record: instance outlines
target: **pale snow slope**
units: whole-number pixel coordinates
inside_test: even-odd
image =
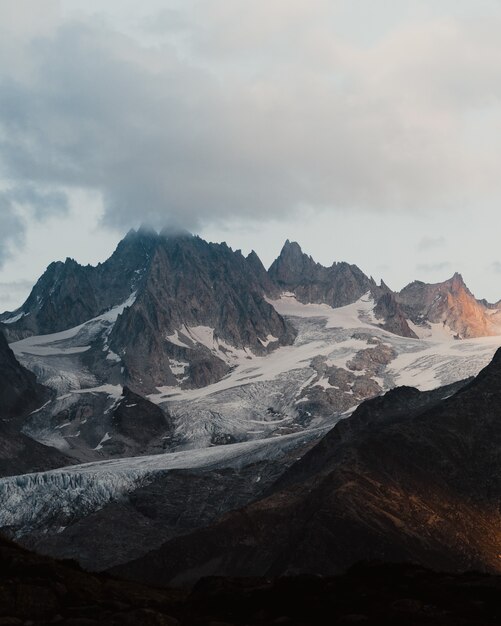
[[[99,316],[73,328],[61,332],[44,335],[32,336],[9,345],[16,355],[21,357],[25,354],[39,356],[47,356],[73,354],[83,352],[89,349],[90,345],[80,345],[87,343],[96,337],[103,328],[115,323],[120,314],[134,303],[137,294],[133,293],[126,301]],[[73,345],[76,341],[77,345]]]
[[[99,316],[88,321],[78,326],[58,333],[36,336],[32,336],[10,344],[11,348],[23,365],[34,372],[42,383],[56,390],[60,395],[73,390],[95,386],[97,382],[93,374],[84,367],[79,356],[90,349],[90,344],[101,336],[103,340],[103,351],[108,353],[106,359],[113,361],[120,360],[118,356],[111,352],[106,342],[109,334],[118,317],[125,309],[134,303],[137,294],[132,293],[126,301]]]
[[[324,304],[302,304],[291,294],[284,294],[279,300],[269,301],[278,312],[292,321],[299,331],[293,346],[279,347],[269,355],[261,356],[245,353],[235,362],[232,371],[222,380],[201,389],[182,389],[178,387],[162,387],[149,398],[153,401],[168,406],[171,415],[176,419],[178,435],[196,447],[205,445],[214,429],[240,437],[260,437],[275,433],[290,432],[298,427],[296,423],[300,407],[308,398],[307,389],[316,386],[325,390],[333,387],[311,367],[312,360],[319,355],[325,358],[327,365],[346,369],[348,363],[356,353],[372,347],[366,337],[377,339],[394,349],[399,356],[386,367],[382,376],[372,377],[384,390],[404,384],[427,390],[475,375],[488,363],[501,343],[501,336],[456,341],[451,332],[437,324],[432,327],[429,337],[421,339],[406,338],[394,335],[379,327],[373,313],[374,303],[368,294],[352,305],[334,309]],[[334,407],[329,423],[335,424],[336,412]],[[317,418],[312,421],[311,426],[317,426],[324,421]]]

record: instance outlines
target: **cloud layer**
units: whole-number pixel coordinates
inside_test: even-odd
[[[347,36],[337,24],[348,2],[331,3],[320,0],[228,1],[171,3],[169,8],[142,20],[144,39],[122,33],[102,16],[64,17],[56,3],[25,0],[15,13],[10,2],[0,0],[0,164],[5,176],[0,203],[0,239],[16,244],[22,241],[23,221],[18,205],[27,206],[38,219],[65,210],[64,194],[74,188],[100,192],[106,224],[124,229],[141,221],[195,230],[231,219],[253,220],[282,219],[307,207],[322,211],[428,212],[493,205],[501,199],[500,107],[501,85],[501,19],[495,14],[476,19],[425,16],[422,20],[402,21],[368,39]]]

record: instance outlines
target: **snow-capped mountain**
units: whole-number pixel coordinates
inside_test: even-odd
[[[339,262],[325,269],[303,253],[297,244],[287,242],[268,273],[255,253],[245,256],[223,244],[211,244],[190,235],[157,234],[144,229],[129,234],[108,261],[94,268],[80,266],[73,261],[51,265],[20,310],[1,315],[1,327],[12,343],[0,345],[0,374],[8,381],[13,366],[26,406],[14,409],[15,425],[3,426],[6,453],[0,456],[2,473],[12,477],[0,480],[0,496],[4,505],[0,524],[27,544],[57,555],[76,557],[90,567],[105,567],[143,555],[134,538],[141,532],[145,550],[214,521],[219,515],[261,497],[289,466],[336,424],[349,417],[360,404],[402,384],[427,391],[473,377],[488,363],[501,343],[497,330],[498,307],[475,299],[458,276],[437,286],[413,283],[398,293],[364,275],[358,267]],[[125,520],[122,531],[115,532],[118,520]],[[437,397],[445,397],[451,390],[442,389]],[[166,488],[173,499],[165,501]],[[95,554],[105,554],[98,564]]]
[[[382,282],[378,285],[355,266],[337,262],[327,269],[302,252],[298,244],[287,242],[267,273],[255,252],[246,257],[223,244],[211,244],[187,234],[173,236],[141,229],[128,234],[108,261],[95,267],[81,267],[73,261],[50,266],[20,310],[0,316],[18,360],[55,393],[51,402],[23,421],[23,432],[43,443],[55,447],[81,462],[116,456],[151,453],[187,447],[194,448],[274,437],[336,422],[363,401],[402,383],[428,389],[474,375],[488,362],[499,342],[495,332],[498,308],[476,301],[458,277],[439,285],[412,284],[396,294]],[[159,420],[148,442],[140,435],[142,421],[156,412]],[[128,405],[128,431],[125,438],[115,411]],[[454,341],[460,324],[465,341]],[[142,401],[130,402],[126,398],[133,393]]]

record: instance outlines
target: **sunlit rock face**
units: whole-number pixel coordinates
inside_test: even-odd
[[[501,334],[501,310],[495,306],[476,300],[465,284],[461,275],[457,273],[450,279],[438,284],[427,284],[420,281],[414,281],[407,286],[397,295],[397,299],[408,316],[415,324],[424,326],[428,323],[439,323],[448,328],[460,338],[469,338]]]

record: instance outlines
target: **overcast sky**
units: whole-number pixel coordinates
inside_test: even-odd
[[[157,227],[180,227],[247,252],[254,248],[268,266],[287,238],[297,240],[307,252],[326,265],[338,259],[357,263],[364,271],[398,289],[415,278],[437,283],[459,270],[476,296],[501,299],[501,23],[500,0],[145,0],[0,0],[0,311],[18,307],[49,262],[71,256],[83,263],[105,260],[128,229],[145,221]]]

